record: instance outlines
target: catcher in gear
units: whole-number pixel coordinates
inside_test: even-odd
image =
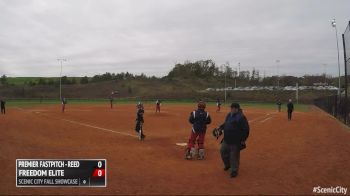
[[[188,143],[185,156],[185,159],[192,159],[197,153],[196,154],[195,143],[197,139],[198,147],[198,159],[200,160],[204,159],[205,152],[204,147],[204,140],[206,132],[207,127],[208,126],[206,125],[211,123],[211,118],[208,112],[205,111],[206,105],[202,100],[198,104],[198,109],[190,113],[189,121],[192,125],[192,129],[190,137]]]
[[[138,134],[139,135],[139,139],[142,141],[144,140],[146,136],[144,135],[142,127],[143,127],[144,119],[143,114],[144,116],[144,108],[142,103],[140,101],[137,105],[136,123],[135,130]]]

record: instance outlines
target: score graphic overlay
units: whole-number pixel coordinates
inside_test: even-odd
[[[16,159],[16,187],[55,187],[59,186],[68,187],[106,187],[107,183],[106,171],[107,171],[106,159],[76,159],[72,160],[40,159]]]

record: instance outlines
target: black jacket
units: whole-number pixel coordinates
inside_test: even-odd
[[[289,102],[287,105],[288,111],[291,112],[294,110],[294,106],[293,103]]]
[[[224,136],[223,141],[228,144],[239,144],[247,139],[249,135],[249,130],[250,130],[248,122],[246,118],[242,112],[239,112],[235,113],[229,113],[226,117],[225,122],[219,127],[224,130]]]
[[[189,122],[193,125],[192,128],[193,132],[205,132],[207,128],[207,124],[210,124],[211,122],[211,118],[208,112],[207,112],[202,109],[199,109],[190,113]]]
[[[143,119],[144,110],[142,109],[138,109],[137,114],[136,120],[138,123],[142,122],[140,123],[144,123],[144,117]]]

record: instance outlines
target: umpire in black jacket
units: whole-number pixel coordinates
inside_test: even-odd
[[[245,142],[249,135],[249,126],[248,122],[241,109],[239,103],[231,103],[231,111],[226,117],[225,122],[218,128],[223,130],[224,136],[222,141],[220,150],[222,159],[224,164],[224,170],[226,171],[231,168],[231,172],[230,176],[235,178],[238,174],[240,158],[240,150],[245,148]]]

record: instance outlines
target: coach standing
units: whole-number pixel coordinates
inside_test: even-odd
[[[289,121],[293,120],[292,119],[292,113],[294,109],[294,106],[291,99],[289,99],[289,101],[287,105],[288,120]]]
[[[1,114],[5,114],[5,102],[2,98],[0,101],[1,109]]]
[[[226,171],[231,168],[231,173],[230,175],[232,179],[238,175],[240,156],[240,152],[245,146],[245,142],[249,135],[249,126],[248,122],[241,109],[239,103],[231,103],[231,111],[226,117],[225,122],[218,128],[223,130],[224,136],[222,141],[220,150],[222,159],[224,164],[224,170]]]

